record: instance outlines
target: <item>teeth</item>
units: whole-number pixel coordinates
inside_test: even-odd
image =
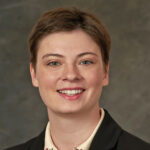
[[[82,90],[59,90],[59,93],[61,93],[69,95],[73,95],[78,94],[84,91]]]

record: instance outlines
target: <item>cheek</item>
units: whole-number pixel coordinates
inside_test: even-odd
[[[59,77],[58,76],[56,73],[45,71],[40,71],[39,75],[38,73],[39,88],[49,89],[50,88],[55,88],[56,86],[56,82],[57,82]]]
[[[92,86],[96,88],[100,86],[101,87],[102,86],[103,78],[103,72],[101,72],[101,71],[97,69],[98,70],[94,70],[90,72],[85,74],[86,76],[86,80],[89,86]]]

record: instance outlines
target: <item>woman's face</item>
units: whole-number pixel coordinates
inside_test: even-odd
[[[60,32],[51,34],[43,38],[40,42],[38,48],[37,58],[36,71],[34,69],[31,63],[30,68],[32,80],[34,86],[39,88],[40,95],[47,108],[49,112],[58,113],[64,114],[73,113],[85,112],[95,110],[99,108],[98,103],[102,91],[102,87],[108,85],[108,65],[107,67],[107,71],[105,71],[99,46],[95,43],[89,35],[84,32],[80,30],[76,30],[69,32]]]

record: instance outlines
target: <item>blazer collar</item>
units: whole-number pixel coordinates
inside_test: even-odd
[[[37,138],[33,141],[32,145],[29,150],[43,150],[44,148],[45,132],[45,128],[40,134],[40,135],[36,137]]]
[[[99,149],[106,150],[113,150],[113,149],[116,145],[119,137],[122,131],[122,130],[119,125],[115,122],[106,110],[105,109],[105,114],[104,119],[95,136],[93,140],[91,145],[90,150],[95,150]]]

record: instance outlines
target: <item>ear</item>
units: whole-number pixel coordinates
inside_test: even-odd
[[[109,83],[109,63],[105,68],[104,72],[103,85],[103,86],[107,86]]]
[[[35,68],[34,68],[32,63],[30,63],[30,73],[32,81],[33,86],[38,87],[38,81],[36,76],[36,72]]]

